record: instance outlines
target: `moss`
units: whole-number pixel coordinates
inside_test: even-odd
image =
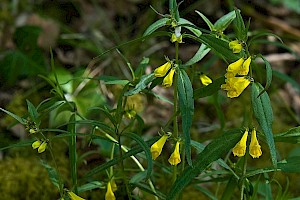
[[[38,199],[58,199],[58,191],[53,185],[50,181],[47,171],[43,168],[37,160],[33,159],[29,159],[17,157],[15,158],[9,158],[4,160],[0,162],[0,186],[1,190],[0,191],[1,199],[8,199],[12,200],[16,199],[20,200]]]

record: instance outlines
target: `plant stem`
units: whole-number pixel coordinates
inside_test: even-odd
[[[121,172],[121,176],[125,185],[127,194],[129,199],[130,200],[132,199],[130,189],[129,191],[129,186],[127,180],[125,176],[124,163],[123,165],[122,154],[122,150],[121,139],[121,135],[117,133],[118,139],[119,152],[120,162]],[[116,128],[116,131],[118,131],[118,128]]]

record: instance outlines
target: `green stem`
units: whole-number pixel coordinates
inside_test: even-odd
[[[122,150],[121,139],[121,135],[117,133],[118,139],[119,152],[120,162],[121,172],[121,176],[125,185],[127,194],[129,199],[130,200],[132,200],[131,193],[129,189],[129,186],[127,180],[125,176],[124,163],[123,165],[122,154]],[[118,130],[117,128],[116,130]]]
[[[244,157],[243,170],[242,179],[242,183],[241,194],[240,199],[243,200],[244,198],[245,181],[245,176],[247,168],[247,161],[248,155],[247,153]]]

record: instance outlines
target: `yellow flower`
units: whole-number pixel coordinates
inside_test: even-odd
[[[174,73],[175,73],[175,69],[173,67],[168,74],[163,80],[163,84],[162,82],[163,87],[167,88],[168,87],[172,86]]]
[[[251,139],[249,151],[250,155],[254,158],[259,158],[262,154],[261,147],[258,142],[256,135],[256,131],[257,130],[253,129],[251,135]]]
[[[250,80],[245,77],[231,77],[233,78],[228,78],[226,79],[226,83],[221,85],[221,89],[223,89],[227,91],[227,96],[230,98],[238,97],[245,89],[250,83]]]
[[[249,68],[251,61],[251,56],[243,62],[243,64],[238,72],[239,75],[247,75],[249,72]]]
[[[168,135],[163,135],[159,140],[152,145],[150,150],[152,155],[152,159],[154,160],[161,154],[162,150],[163,147],[168,137]]]
[[[182,36],[181,34],[178,38],[174,32],[171,37],[171,42],[175,43],[174,42],[182,43]]]
[[[68,194],[71,200],[86,200],[78,196],[74,193],[69,191]]]
[[[235,146],[232,150],[232,151],[235,157],[236,156],[241,157],[245,155],[246,151],[246,145],[248,134],[248,130],[247,128],[241,139]]]
[[[45,140],[38,148],[38,153],[41,153],[45,151],[47,146],[47,142]]]
[[[110,180],[107,184],[107,191],[105,195],[105,200],[115,200],[116,199],[112,189],[111,183]]]
[[[116,183],[114,179],[112,179],[111,182],[112,190],[113,192],[117,191],[117,187]]]
[[[38,140],[33,143],[32,144],[32,148],[35,149],[39,148],[41,146],[42,142],[39,140]]]
[[[200,75],[200,80],[202,84],[206,86],[212,83],[212,81],[207,75],[203,74]]]
[[[154,75],[157,77],[164,77],[167,73],[171,67],[172,63],[171,65],[171,61],[170,63],[169,61],[163,65],[159,67],[154,70]]]
[[[233,50],[233,53],[239,53],[243,48],[242,44],[237,40],[233,40],[235,41],[231,41],[229,44],[229,48]]]
[[[180,163],[181,162],[179,150],[179,142],[177,141],[176,143],[174,152],[173,152],[168,160],[171,165],[176,165]]]
[[[238,74],[239,75],[247,75],[249,72],[249,68],[251,61],[251,57],[249,57],[246,61],[242,58],[241,58],[235,62],[230,64],[227,69],[227,73],[225,75],[226,78],[230,78],[234,77]]]

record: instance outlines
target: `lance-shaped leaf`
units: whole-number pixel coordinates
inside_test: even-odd
[[[273,114],[270,100],[268,95],[267,92],[262,93],[264,94],[259,95],[261,91],[263,91],[264,90],[260,83],[255,83],[253,84],[252,85],[252,91],[251,95],[253,110],[255,116],[259,124],[262,129],[269,147],[271,156],[272,163],[276,168],[277,164],[276,151],[272,130],[272,128]]]
[[[221,137],[217,138],[207,145],[203,151],[199,154],[193,163],[193,166],[189,166],[184,170],[171,187],[171,189],[168,194],[166,199],[171,200],[177,199],[176,198],[176,196],[181,193],[185,186],[190,183],[192,179],[198,175],[208,166],[214,161],[219,159],[220,158],[232,148],[233,148],[236,143],[240,140],[242,133],[243,132],[235,132],[236,130],[232,131],[229,131],[222,135]]]
[[[192,124],[192,120],[194,112],[194,107],[193,90],[192,85],[188,76],[185,71],[182,69],[178,71],[178,83],[177,81],[178,87],[179,105],[182,118],[182,127],[184,136],[184,140],[186,156],[189,165],[193,164],[192,163],[191,158],[190,135],[190,129]]]
[[[225,83],[225,77],[223,76],[213,81],[213,83],[212,83],[207,86],[196,89],[195,88],[194,95],[194,99],[202,98],[205,97],[210,96],[217,92],[219,89],[220,91],[220,86]]]
[[[142,76],[140,81],[133,89],[129,91],[124,94],[126,96],[130,96],[136,94],[140,92],[147,87],[147,85],[151,82],[156,78],[152,72],[151,74],[145,75]]]
[[[143,36],[145,36],[149,35],[154,32],[158,29],[166,25],[166,24],[169,20],[169,18],[164,18],[160,19],[155,22],[148,27],[144,33]]]
[[[188,61],[183,65],[182,66],[182,67],[186,67],[194,64],[198,62],[206,55],[207,55],[210,50],[210,48],[208,48],[205,44],[201,44],[201,45],[195,55]]]
[[[199,36],[203,33],[198,29],[197,29],[195,25],[191,22],[183,18],[180,18],[178,23],[183,27],[184,27],[189,30],[196,36]]]
[[[217,31],[224,31],[236,17],[236,15],[235,11],[232,11],[228,13],[220,18],[215,22],[214,27]]]

